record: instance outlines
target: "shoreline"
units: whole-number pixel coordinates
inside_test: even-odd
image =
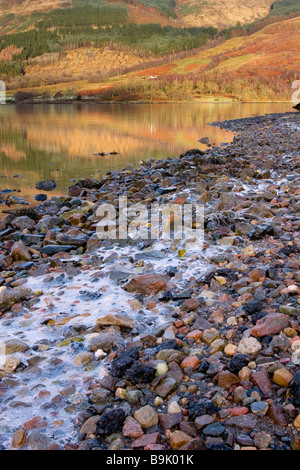
[[[47,100],[19,102],[11,101],[7,101],[6,105],[30,105],[37,104],[35,105],[48,104],[63,104],[61,105],[70,104],[114,104],[118,105],[122,104],[126,105],[131,104],[194,104],[205,103],[226,104],[230,103],[231,104],[235,103],[244,104],[266,104],[289,103],[292,105],[292,102],[284,100],[285,101],[251,101],[229,100],[224,100],[224,101],[217,99],[208,100],[180,101],[145,101],[141,100],[133,101],[109,101],[87,100],[76,100],[75,98],[68,100]]]
[[[107,174],[101,181],[81,180],[69,188],[69,197],[55,197],[35,208],[21,209],[1,222],[1,325],[9,336],[10,362],[1,373],[0,390],[10,425],[8,435],[0,442],[5,448],[64,449],[226,450],[246,448],[287,450],[300,448],[299,422],[300,404],[299,350],[300,316],[300,227],[299,144],[300,114],[292,112],[283,114],[273,114],[212,124],[238,133],[230,144],[204,151],[192,150],[174,159],[141,162],[140,168]],[[155,202],[183,204],[200,202],[205,205],[205,244],[202,252],[190,252],[180,257],[181,246],[169,240],[152,243],[143,241],[120,244],[100,243],[95,234],[97,219],[95,212],[101,202],[115,202],[120,193],[127,195],[130,204],[138,202],[148,205]],[[21,393],[27,383],[27,398]],[[37,403],[31,410],[28,399]]]

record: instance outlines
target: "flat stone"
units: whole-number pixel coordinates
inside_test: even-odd
[[[156,274],[143,274],[145,275],[134,276],[124,287],[125,290],[132,293],[139,293],[143,295],[147,295],[156,294],[162,290],[166,290],[169,279],[168,275]]]
[[[257,420],[256,416],[250,415],[241,415],[243,416],[238,416],[232,417],[226,420],[226,425],[230,425],[235,426],[242,429],[248,430],[252,430],[256,428],[257,424]]]
[[[35,188],[39,190],[49,191],[53,191],[56,187],[57,186],[54,180],[48,180],[50,179],[46,180],[40,181],[35,184]]]
[[[53,440],[47,437],[44,433],[37,431],[33,431],[29,436],[27,442],[28,447],[33,450],[50,450],[53,444]]]
[[[132,442],[131,447],[134,448],[144,447],[153,445],[157,444],[160,438],[160,433],[158,432],[154,432],[156,433],[146,434],[145,434],[134,441]]]
[[[252,375],[252,380],[259,388],[263,394],[263,395],[267,396],[267,397],[272,395],[272,384],[269,377],[267,370],[263,369],[259,369],[261,370],[255,371]]]
[[[199,437],[193,439],[185,444],[180,450],[194,451],[195,450],[206,450],[206,446],[204,441]]]
[[[169,429],[171,429],[181,423],[182,419],[182,413],[180,412],[176,413],[160,414],[158,415],[160,424],[164,430]]]
[[[197,367],[200,363],[200,361],[198,357],[196,356],[187,356],[180,364],[182,369],[187,368],[185,367],[190,367],[193,369]]]
[[[6,352],[6,354],[13,354],[17,352],[24,352],[31,348],[30,347],[28,344],[21,340],[17,339],[12,339],[5,342]]]
[[[203,416],[198,416],[195,421],[195,424],[198,430],[200,430],[206,426],[213,423],[215,419],[212,416],[208,415],[201,415]]]
[[[42,253],[47,255],[50,256],[62,252],[67,252],[76,249],[77,247],[73,245],[47,245],[42,248]]]
[[[210,424],[203,429],[203,434],[208,435],[206,436],[218,437],[222,435],[225,431],[225,427],[220,423],[213,423],[211,424]]]
[[[81,434],[94,434],[96,431],[98,423],[100,420],[101,416],[100,415],[97,415],[90,417],[84,424],[81,428],[80,431]]]
[[[251,329],[251,334],[255,337],[260,337],[277,334],[285,328],[289,326],[290,320],[290,316],[283,314],[272,314],[267,316],[257,321],[256,325]]]
[[[236,384],[240,382],[240,379],[229,371],[221,371],[218,375],[218,386],[229,389],[233,384]]]
[[[132,329],[134,326],[134,321],[129,318],[122,315],[107,315],[104,317],[99,318],[96,320],[96,324],[101,327],[109,326],[113,325],[114,326],[118,326],[121,328],[125,328]]]

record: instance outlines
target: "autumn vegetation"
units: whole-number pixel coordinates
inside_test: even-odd
[[[297,44],[300,10],[299,0],[275,0],[268,15],[249,24],[237,24],[221,31],[211,26],[203,27],[179,25],[179,13],[191,14],[196,12],[194,1],[180,3],[173,0],[121,0],[110,2],[103,0],[73,0],[49,11],[32,13],[23,17],[11,12],[0,16],[0,27],[5,28],[14,25],[14,32],[0,35],[0,79],[6,82],[8,90],[24,90],[41,99],[56,95],[59,90],[65,99],[93,99],[102,101],[159,100],[195,100],[212,99],[268,101],[290,99],[292,81],[298,78],[299,63],[292,45],[291,36],[295,34],[293,41]],[[141,24],[129,22],[131,9],[138,5],[155,13],[171,23],[165,25],[158,23]],[[282,43],[281,50],[271,52],[263,32],[273,25],[275,30],[270,30],[270,41]],[[276,24],[287,25],[280,37],[276,37]]]

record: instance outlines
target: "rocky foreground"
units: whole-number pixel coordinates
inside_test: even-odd
[[[192,150],[177,158],[160,161],[141,162],[140,168],[108,174],[100,181],[82,180],[70,188],[68,197],[55,197],[37,207],[7,213],[1,222],[0,331],[8,356],[1,368],[0,394],[1,398],[0,437],[2,448],[55,449],[235,450],[244,449],[300,450],[300,113],[287,113],[216,124],[238,133],[232,143],[205,151]],[[118,195],[127,195],[129,203],[175,203],[196,202],[205,204],[205,244],[201,252],[186,253],[177,241],[133,241],[117,244],[99,240],[96,235],[97,207],[104,201],[117,204]]]

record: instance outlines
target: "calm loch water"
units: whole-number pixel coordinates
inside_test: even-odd
[[[22,190],[12,194],[18,197],[22,197],[31,202],[36,194],[42,191],[35,190],[35,182],[44,179],[54,179],[58,185],[56,189],[48,195],[65,194],[72,181],[87,177],[98,178],[100,174],[124,168],[127,164],[138,165],[139,161],[151,158],[159,159],[178,155],[192,148],[207,148],[198,142],[199,138],[208,137],[211,143],[217,145],[231,140],[234,134],[206,124],[212,122],[270,113],[292,111],[289,103],[260,104],[220,103],[187,103],[183,104],[112,104],[33,105],[0,105],[0,191],[9,189]],[[119,155],[98,156],[94,154],[115,152]]]

